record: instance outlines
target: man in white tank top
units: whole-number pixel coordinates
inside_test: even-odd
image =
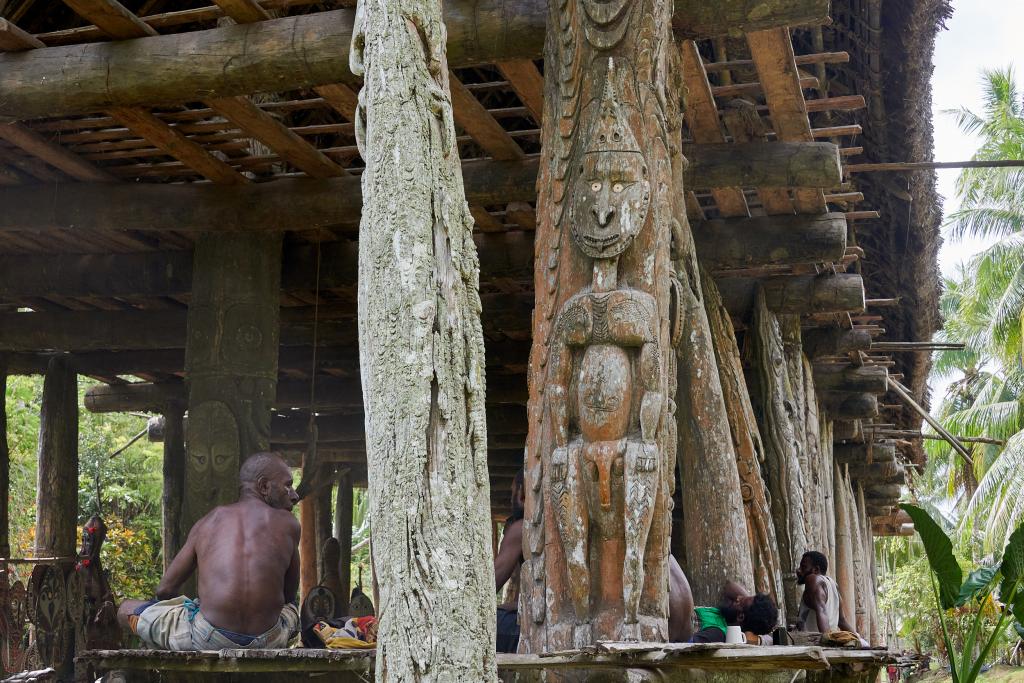
[[[796,572],[798,585],[805,586],[801,600],[797,630],[823,633],[829,631],[842,630],[857,634],[855,630],[842,615],[841,600],[836,582],[833,578],[827,575],[828,561],[822,553],[815,551],[808,551],[802,556],[800,564]]]

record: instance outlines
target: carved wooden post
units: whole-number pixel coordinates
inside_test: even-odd
[[[39,556],[73,556],[76,551],[78,534],[77,521],[78,487],[78,410],[77,375],[64,356],[54,356],[50,361],[45,375],[41,408],[38,453],[35,554]]]
[[[854,551],[855,575],[857,582],[857,586],[855,610],[856,620],[851,622],[862,636],[870,637],[870,599],[869,595],[873,590],[872,580],[870,572],[870,565],[867,554],[867,520],[865,509],[863,485],[857,482],[854,503],[855,536]]]
[[[773,517],[775,521],[782,567],[786,614],[792,617],[799,612],[799,592],[796,583],[795,569],[808,546],[804,529],[803,480],[799,456],[804,437],[793,381],[790,377],[779,320],[767,307],[763,291],[759,288],[756,298],[753,321],[755,363],[758,379],[761,432],[764,442]]]
[[[775,525],[768,499],[767,488],[761,475],[761,464],[765,457],[764,449],[743,371],[742,362],[730,316],[722,303],[712,277],[703,277],[705,304],[712,332],[721,380],[740,480],[751,557],[753,566],[755,590],[771,595],[782,612],[779,617],[784,624],[786,619],[781,567]]]
[[[825,537],[826,549],[822,550],[830,560],[834,561],[836,550],[836,533],[834,467],[834,421],[827,419],[827,415],[819,413],[821,418],[820,425],[820,451],[822,455],[821,467],[822,471],[822,485],[825,526]]]
[[[602,639],[667,639],[667,565],[670,531],[670,499],[675,463],[675,358],[670,327],[679,335],[680,315],[670,315],[672,271],[670,244],[679,209],[673,198],[681,193],[682,158],[678,148],[679,115],[669,58],[671,3],[664,0],[571,0],[551,4],[545,56],[546,91],[538,197],[535,280],[536,299],[531,364],[521,609],[521,651],[538,652],[569,648]]]
[[[0,557],[10,558],[9,492],[10,484],[10,455],[7,434],[6,392],[7,382],[7,364],[5,356],[0,355],[0,396],[4,397],[0,401]]]
[[[192,525],[214,506],[234,502],[238,495],[238,470],[245,457],[269,447],[271,409],[276,389],[279,328],[279,301],[282,235],[234,233],[230,234],[203,234],[197,241],[194,254],[192,296],[189,307],[185,370],[190,394],[186,435],[187,456],[181,538],[185,538]]]
[[[845,466],[836,465],[834,480],[835,485],[836,523],[836,554],[833,562],[835,568],[833,573],[837,583],[847,619],[853,617],[856,591],[853,564],[853,545],[852,492],[848,478],[844,472]]]
[[[185,483],[185,467],[186,459],[183,416],[184,407],[171,402],[164,411],[163,472],[162,519],[163,533],[163,558],[165,571],[182,545],[181,527],[182,511]]]
[[[351,575],[352,540],[353,494],[352,478],[350,473],[346,471],[339,476],[335,515],[334,537],[338,539],[340,550],[339,565],[338,569],[340,589],[340,595],[336,596],[340,604],[336,607],[336,614],[347,615],[352,586]]]
[[[487,681],[496,679],[494,578],[489,518],[490,494],[487,467],[483,337],[480,319],[479,266],[461,174],[452,109],[441,0],[359,0],[350,61],[353,72],[364,77],[355,129],[366,169],[362,176],[364,200],[359,242],[358,325],[365,414],[373,565],[379,591],[378,681],[409,681],[426,679]],[[458,590],[451,590],[452,577],[458,577]]]

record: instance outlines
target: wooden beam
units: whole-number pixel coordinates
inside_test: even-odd
[[[79,297],[181,296],[191,292],[192,254],[186,250],[121,254],[0,255],[0,300],[23,300],[33,297],[63,296]],[[713,271],[837,260],[844,254],[846,231],[842,215],[824,214],[820,216],[787,216],[713,220],[692,225],[700,263]],[[285,250],[282,271],[282,290],[293,292],[350,288],[357,282],[357,242],[337,241],[320,246],[320,269],[317,273],[315,248],[297,245]],[[532,278],[533,256],[533,232],[477,233],[476,237],[483,281],[510,280],[528,283]],[[521,215],[511,219],[528,223],[533,213],[525,204]]]
[[[115,0],[63,0],[75,13],[91,22],[98,28],[111,37],[119,40],[157,35],[157,31],[149,25],[142,21],[132,12]]]
[[[509,83],[538,126],[542,124],[544,99],[544,77],[531,59],[516,59],[498,62],[496,66]]]
[[[842,214],[822,214],[818,216],[782,216],[720,219],[693,223],[693,233],[701,265],[711,270],[739,269],[758,266],[839,261],[846,250],[846,221]]]
[[[45,47],[44,43],[29,33],[23,30],[13,23],[4,18],[0,18],[0,52],[16,52],[24,50]]]
[[[355,82],[347,65],[355,11],[347,8],[204,30],[126,40],[113,44],[81,44],[44,48],[27,53],[0,56],[0,120],[66,116],[101,111],[111,107],[163,104]],[[445,21],[448,32],[448,62],[454,68],[542,57],[548,4],[542,0],[456,0],[445,3]],[[763,12],[767,0],[739,3],[709,3],[704,0],[676,0],[677,28],[691,35],[714,35],[770,26],[807,24],[827,16],[827,0],[773,0],[774,12]],[[133,22],[110,14],[105,24]]]
[[[830,0],[753,0],[708,2],[704,0],[684,0],[675,2],[675,14],[673,18],[673,27],[678,34],[688,37],[709,37],[727,34],[731,35],[784,25],[792,26],[824,24],[829,21]]]
[[[120,230],[192,232],[246,230],[301,230],[341,225],[356,226],[361,210],[361,190],[359,178],[342,177],[321,181],[298,179],[278,180],[249,188],[237,187],[227,190],[207,185],[171,184],[93,186],[76,184],[60,187],[61,201],[55,202],[52,188],[0,188],[0,231],[95,230]],[[689,188],[704,189],[712,183],[767,185],[796,181],[815,187],[829,187],[839,169],[833,160],[835,147],[827,143],[802,144],[754,143],[706,147],[699,145],[685,147],[691,162],[686,179]],[[475,206],[535,201],[538,160],[532,156],[520,161],[469,161],[462,164],[468,202]],[[237,172],[219,168],[206,170],[234,180]]]
[[[455,122],[482,148],[496,160],[511,160],[520,159],[524,156],[521,148],[453,72],[449,72],[449,81]]]
[[[314,178],[326,178],[346,175],[347,171],[267,112],[261,109],[245,97],[229,97],[206,100],[205,103],[244,131],[264,144],[275,152],[284,160]]]
[[[186,165],[208,179],[217,183],[229,185],[240,185],[248,183],[248,179],[222,160],[212,155],[176,128],[171,126],[148,111],[137,107],[111,107],[107,111],[115,120],[155,145],[167,154],[181,161]]]
[[[688,99],[686,109],[686,119],[695,142],[699,144],[725,144],[725,138],[719,119],[717,107],[696,43],[688,40],[682,43],[680,49],[683,76],[688,92]],[[746,201],[741,189],[737,187],[727,187],[712,189],[712,194],[722,216],[727,217],[748,216],[749,212]]]
[[[0,138],[12,144],[72,177],[80,181],[105,183],[116,182],[117,178],[58,144],[51,142],[38,133],[25,126],[15,123],[0,123]]]
[[[248,23],[267,20],[273,18],[270,14],[253,0],[214,0],[215,4],[220,7],[226,16],[230,17],[239,23]]]
[[[803,334],[803,343],[804,351],[812,360],[827,356],[842,356],[855,351],[868,351],[872,345],[872,338],[869,332],[862,330],[851,330],[836,328],[828,328],[808,331]]]
[[[61,202],[53,201],[53,188],[0,188],[0,230],[106,230],[111,229],[176,232],[305,230],[344,224],[355,228],[361,211],[361,182],[356,176],[325,180],[285,179],[249,187],[221,188],[211,185],[174,184],[89,186],[70,185],[61,188]],[[471,204],[486,205],[534,199],[537,170],[536,158],[512,162],[476,161],[463,163],[467,199]]]
[[[864,419],[877,417],[879,413],[877,396],[869,393],[856,393],[824,392],[820,397],[824,408],[833,420],[843,420]]]
[[[810,142],[814,140],[810,127],[799,72],[796,64],[789,28],[783,27],[748,33],[747,40],[764,91],[772,122],[780,141]],[[798,189],[795,193],[795,207],[799,213],[820,213],[826,209],[823,193],[819,190]]]
[[[882,441],[873,443],[851,444],[834,444],[833,454],[836,462],[843,464],[850,464],[876,462],[894,462],[896,457],[896,446],[894,441]]]
[[[833,188],[842,185],[842,169],[837,147],[829,143],[750,142],[741,144],[725,143],[683,145],[683,152],[690,164],[684,180],[686,188],[701,190],[709,188],[737,186],[744,187],[788,187]]]
[[[816,388],[821,391],[841,391],[854,392],[858,391],[884,395],[888,390],[888,371],[886,367],[872,366],[834,365],[816,364],[813,369]]]
[[[768,308],[774,312],[798,314],[862,311],[864,307],[864,288],[861,276],[853,274],[832,275],[780,276],[761,279],[747,278],[723,278],[716,281],[727,309],[732,315],[743,316],[752,309],[757,285],[764,287]]]

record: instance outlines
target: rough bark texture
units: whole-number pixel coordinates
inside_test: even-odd
[[[186,537],[193,524],[213,507],[238,500],[238,473],[241,462],[251,454],[269,449],[271,408],[275,392],[278,360],[281,235],[204,235],[196,241],[192,294],[189,309],[185,365],[189,394],[189,418],[186,431],[185,493],[182,514],[182,538]]]
[[[742,361],[731,319],[721,302],[717,289],[710,278],[702,278],[706,307],[714,341],[719,373],[726,405],[739,474],[756,591],[770,594],[783,611],[779,620],[785,624],[781,566],[775,524],[768,499],[768,491],[761,474],[761,467],[765,458],[764,447],[743,373]]]
[[[804,524],[804,473],[801,469],[800,454],[804,440],[803,426],[794,381],[790,376],[779,320],[766,306],[764,293],[759,290],[755,302],[753,325],[753,345],[759,392],[760,425],[766,453],[766,475],[779,544],[779,553],[782,566],[786,614],[798,615],[799,597],[795,569],[808,544]]]
[[[672,276],[670,249],[683,165],[677,143],[680,123],[669,64],[671,3],[664,0],[571,0],[551,4],[545,56],[546,91],[538,197],[535,280],[536,301],[530,369],[529,435],[527,440],[526,507],[520,621],[523,632],[520,649],[531,653],[559,650],[600,640],[667,639],[667,566],[670,530],[670,502],[676,447],[673,407],[675,368],[670,331],[670,292]]]
[[[182,545],[181,528],[181,520],[185,481],[186,454],[184,437],[183,406],[171,405],[164,412],[162,523],[163,557],[165,571]]]
[[[835,487],[836,525],[836,552],[834,557],[832,573],[837,582],[845,615],[848,621],[853,618],[856,590],[853,564],[853,519],[852,492],[847,476],[840,465],[836,465],[834,479]]]
[[[359,0],[350,64],[364,79],[355,129],[367,170],[362,175],[364,202],[360,233],[358,302],[361,373],[365,412],[373,567],[379,590],[378,613],[380,617],[376,681],[495,680],[495,610],[486,451],[484,352],[478,289],[479,265],[472,237],[473,223],[465,200],[452,113],[440,0]]]
[[[824,510],[826,549],[822,551],[830,560],[834,561],[836,550],[835,488],[834,481],[833,428],[834,422],[828,419],[826,415],[821,415],[820,447],[822,455],[822,491]]]
[[[39,430],[35,551],[37,557],[75,555],[78,535],[77,522],[78,498],[78,419],[77,376],[64,356],[56,356],[51,359],[44,381]]]
[[[865,511],[863,486],[857,483],[854,501],[855,532],[854,567],[857,582],[855,600],[855,620],[854,624],[858,632],[866,637],[870,636],[870,596],[874,591],[867,552],[867,538],[866,527],[867,519]]]

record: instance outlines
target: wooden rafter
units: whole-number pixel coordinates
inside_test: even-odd
[[[450,73],[450,86],[455,122],[472,137],[475,142],[495,159],[500,160],[518,159],[523,157],[522,150],[511,137],[479,101],[476,97],[458,78],[454,73]]]
[[[686,116],[695,142],[713,144],[726,142],[719,120],[718,113],[714,98],[697,46],[693,40],[682,41],[681,52],[684,81],[688,89]],[[725,217],[745,216],[750,214],[741,188],[734,188],[716,188],[712,193],[721,215]]]
[[[500,61],[496,66],[509,83],[531,115],[537,125],[541,125],[542,121],[544,104],[544,85],[543,76],[532,60],[524,59]]]
[[[812,141],[814,137],[811,130],[789,29],[784,27],[749,33],[746,38],[762,85],[772,121],[779,139],[785,141]],[[819,190],[798,189],[794,192],[796,209],[804,213],[821,213],[826,209],[823,193]]]

